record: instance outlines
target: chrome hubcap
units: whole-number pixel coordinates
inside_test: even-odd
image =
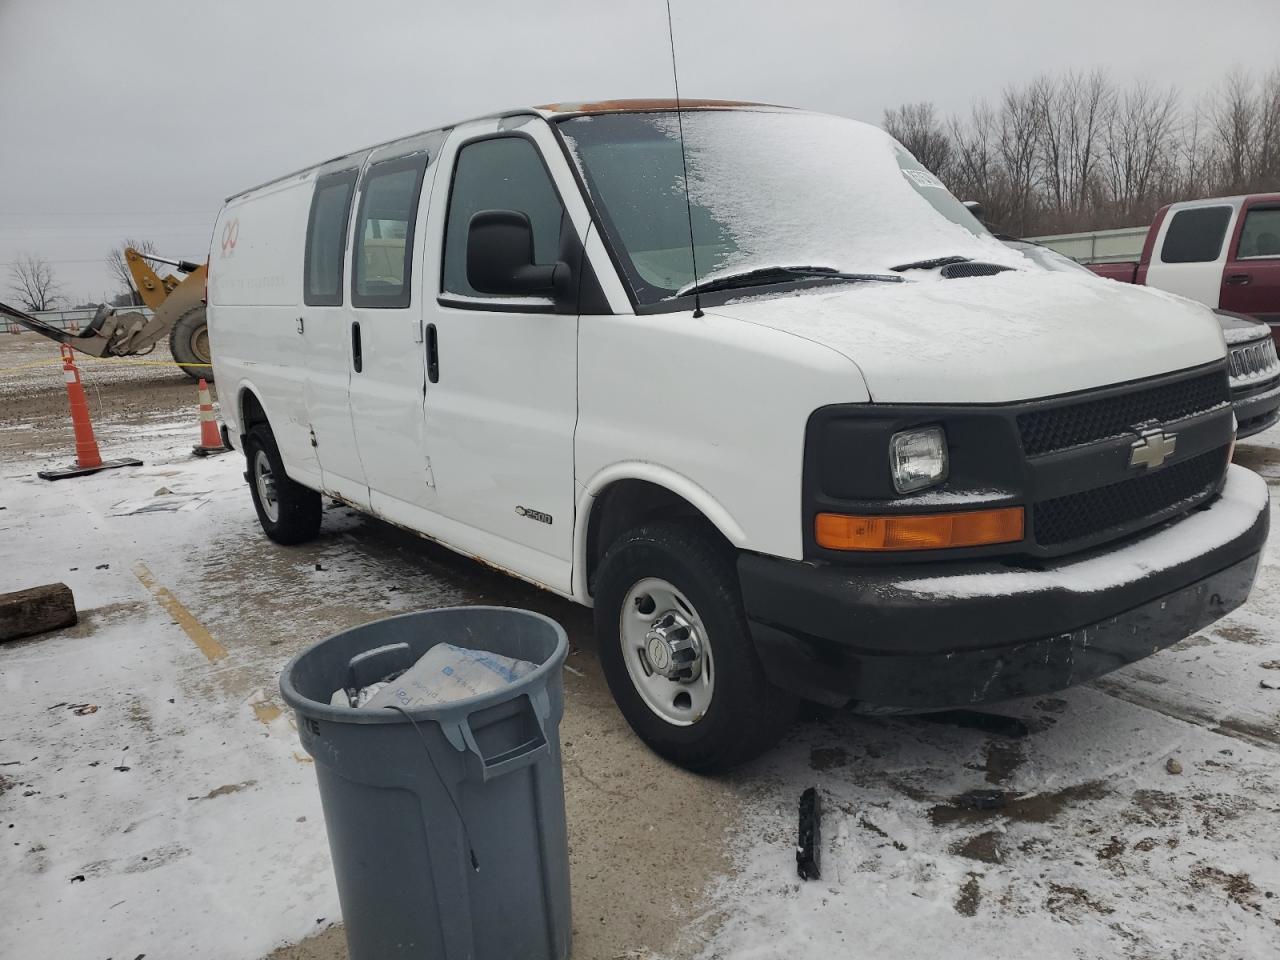
[[[273,523],[279,522],[279,505],[276,482],[269,460],[264,451],[259,450],[255,455],[254,464],[254,474],[257,493],[264,512],[269,520]]]
[[[692,681],[701,673],[702,661],[700,639],[689,620],[680,613],[673,610],[651,623],[644,650],[650,666],[654,672],[670,680]]]
[[[684,726],[697,722],[709,709],[714,689],[713,663],[706,629],[696,611],[683,594],[667,581],[656,578],[646,578],[635,584],[626,595],[620,617],[620,637],[624,661],[635,689],[653,712],[673,725]]]

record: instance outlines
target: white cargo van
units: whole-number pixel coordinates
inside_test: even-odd
[[[999,242],[901,146],[876,128],[836,117],[754,104],[687,102],[682,128],[671,101],[562,104],[497,114],[342,156],[230,198],[219,215],[211,252],[208,317],[223,412],[266,534],[284,544],[316,536],[324,493],[595,609],[600,661],[619,706],[637,733],[661,754],[692,769],[722,769],[758,753],[784,729],[800,697],[873,711],[930,710],[1043,693],[1088,679],[1165,648],[1245,602],[1269,526],[1264,481],[1230,462],[1234,428],[1220,327],[1208,309],[1169,295],[1042,267]]]

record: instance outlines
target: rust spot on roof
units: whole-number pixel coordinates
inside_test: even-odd
[[[565,102],[542,105],[535,109],[556,113],[595,114],[599,113],[667,111],[676,109],[676,100],[671,98],[651,98],[647,99],[621,99],[579,102]],[[680,109],[728,109],[742,107],[771,107],[776,105],[745,101],[705,99],[680,99]]]

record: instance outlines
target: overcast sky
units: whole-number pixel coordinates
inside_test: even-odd
[[[312,0],[220,0],[192,5],[139,0],[0,0],[0,299],[7,299],[9,263],[21,252],[49,258],[71,301],[114,293],[101,259],[124,235],[152,238],[163,255],[204,260],[220,199],[234,191],[360,146],[491,110],[563,100],[672,95],[663,0],[447,0],[363,0],[341,3]],[[949,113],[1047,71],[1104,67],[1121,83],[1140,77],[1162,86],[1177,85],[1189,101],[1206,94],[1233,66],[1260,71],[1280,65],[1280,1],[1116,0],[933,2],[896,0],[673,0],[683,95],[781,102],[878,122],[885,107],[928,98]]]

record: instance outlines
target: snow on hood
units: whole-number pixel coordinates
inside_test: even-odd
[[[943,280],[930,275],[902,284],[851,285],[786,296],[762,296],[730,301],[713,312],[817,341],[849,357],[861,371],[871,398],[877,402],[918,403],[1008,402],[1050,396],[1153,376],[1221,359],[1225,350],[1218,321],[1204,306],[1142,288],[1082,274],[1045,271],[1028,263],[1026,268],[978,278]]]

